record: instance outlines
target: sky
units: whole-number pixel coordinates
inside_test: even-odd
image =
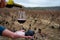
[[[15,3],[20,4],[26,7],[49,7],[56,6],[60,6],[60,0],[14,0]]]

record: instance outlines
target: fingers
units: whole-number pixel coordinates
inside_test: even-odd
[[[32,36],[28,36],[28,38],[32,39],[34,37]]]

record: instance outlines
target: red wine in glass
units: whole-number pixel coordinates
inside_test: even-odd
[[[18,22],[23,24],[26,20],[27,19],[18,19]]]

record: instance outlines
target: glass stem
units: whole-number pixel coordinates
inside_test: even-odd
[[[23,27],[23,24],[21,24],[21,31]]]

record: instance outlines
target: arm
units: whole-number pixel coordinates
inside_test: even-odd
[[[2,36],[4,36],[12,38],[33,38],[30,36],[22,36],[18,35],[13,32],[12,32],[7,29],[5,29],[2,34]]]
[[[11,38],[15,38],[15,35],[17,35],[7,29],[6,29],[2,32],[2,36],[11,37]]]
[[[0,36],[2,36],[14,38],[33,38],[30,36],[24,36],[16,34],[16,33],[9,30],[2,26],[0,26]]]

